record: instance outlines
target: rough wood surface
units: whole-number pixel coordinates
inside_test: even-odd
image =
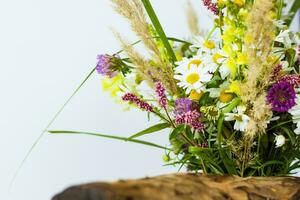
[[[230,200],[300,200],[300,178],[292,177],[270,177],[266,178],[260,177],[243,178],[230,176],[211,176],[191,174],[171,174],[151,178],[147,178],[136,180],[128,180],[109,183],[94,183],[72,187],[55,196],[52,200]]]

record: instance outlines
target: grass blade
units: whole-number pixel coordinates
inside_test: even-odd
[[[159,145],[149,142],[141,140],[126,138],[128,137],[123,137],[111,135],[101,134],[97,133],[85,132],[75,131],[57,130],[50,130],[49,133],[54,134],[63,134],[84,135],[95,136],[107,138],[112,139],[119,140],[127,142],[131,142],[141,144],[158,148],[166,150],[170,150],[169,149],[160,145]]]
[[[163,29],[153,8],[149,0],[142,0],[142,2],[154,27],[163,43],[167,51],[172,62],[173,63],[175,63],[177,60],[174,52],[171,46]]]
[[[96,69],[96,67],[94,67],[89,73],[75,90],[72,94],[61,107],[55,114],[48,124],[46,126],[42,132],[34,142],[33,144],[28,151],[25,156],[21,163],[18,167],[12,179],[10,184],[9,189],[10,190],[19,172],[22,168],[24,164],[28,158],[31,154],[33,150],[40,141],[49,128],[54,122],[64,109],[66,106],[71,100],[78,92],[82,87],[95,71]]]
[[[9,189],[10,190],[19,172],[22,168],[24,164],[31,154],[33,150],[40,141],[50,127],[55,121],[57,118],[62,112],[67,105],[72,99],[79,91],[87,81],[93,74],[96,70],[96,67],[94,67],[84,79],[71,95],[60,108],[55,114],[50,121],[46,126],[42,132],[37,138],[26,154],[20,165],[18,167],[12,179],[10,184]],[[140,40],[130,44],[133,46],[141,42]],[[121,50],[117,52],[114,54],[118,54],[123,52],[123,50]]]
[[[150,127],[133,135],[128,138],[128,140],[142,136],[148,134],[152,133],[157,132],[166,128],[170,127],[170,124],[168,123],[159,123],[161,124],[157,124]]]
[[[293,13],[292,14],[290,18],[286,20],[286,24],[289,26],[290,26],[294,18],[297,13],[297,12],[300,8],[300,1],[298,0],[294,0],[294,2],[289,12],[289,13]]]
[[[228,174],[233,175],[237,175],[237,171],[236,169],[233,161],[231,157],[230,159],[227,153],[226,149],[222,149],[224,148],[220,149],[219,148],[219,153],[222,160],[228,173]]]
[[[40,141],[50,127],[55,121],[57,118],[62,112],[67,105],[72,99],[79,91],[96,70],[96,67],[94,67],[84,79],[71,95],[61,107],[55,114],[48,124],[46,126],[42,132],[37,138],[32,145],[26,154],[20,165],[18,167],[10,183],[9,190],[11,189],[14,182],[19,173],[19,172],[22,168],[24,164],[31,154],[33,150]],[[168,38],[169,40],[183,43],[190,44],[189,42],[175,38]],[[131,44],[133,46],[141,42],[140,40],[137,41]],[[119,50],[119,51],[114,54],[119,54],[123,52],[123,50]]]

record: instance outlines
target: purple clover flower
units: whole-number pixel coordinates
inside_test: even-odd
[[[267,96],[267,102],[271,104],[274,111],[281,112],[285,112],[287,111],[291,108],[296,105],[296,93],[294,87],[289,82],[285,81],[280,81],[276,83],[272,85],[272,86],[269,90]]]
[[[190,126],[195,130],[198,131],[202,131],[204,127],[203,123],[199,122],[200,114],[198,111],[195,110],[191,111],[191,110],[184,113],[175,115],[177,116],[175,120],[176,124],[186,124]]]
[[[175,114],[178,115],[185,113],[192,110],[192,106],[193,102],[188,98],[180,98],[175,101]]]
[[[112,78],[117,75],[118,72],[115,69],[116,66],[115,65],[119,63],[115,61],[121,60],[120,59],[114,56],[111,56],[107,54],[102,54],[104,55],[99,55],[97,56],[98,62],[96,68],[97,72],[102,75],[109,76],[111,78]]]

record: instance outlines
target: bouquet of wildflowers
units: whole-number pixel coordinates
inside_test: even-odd
[[[115,33],[122,46],[122,51],[112,55],[103,54],[98,56],[98,62],[95,69],[102,77],[103,90],[107,90],[116,101],[145,112],[148,117],[157,117],[161,122],[129,137],[82,133],[139,143],[165,149],[166,153],[163,157],[167,165],[185,166],[190,171],[212,174],[227,174],[243,176],[272,176],[292,174],[295,169],[300,168],[300,77],[299,73],[300,55],[300,35],[289,30],[289,25],[300,5],[300,1],[296,0],[291,6],[282,0],[202,0],[202,3],[212,15],[214,26],[207,34],[198,28],[196,9],[190,5],[188,11],[188,24],[193,35],[187,40],[167,37],[153,9],[149,0],[111,0],[115,10],[127,19],[140,40],[134,43],[129,43],[119,33]],[[163,129],[169,129],[169,145],[165,147],[147,141],[139,140],[140,136],[153,133]],[[134,48],[139,43],[143,44],[148,53],[147,55],[142,54]],[[51,131],[51,133],[81,133],[72,131]]]

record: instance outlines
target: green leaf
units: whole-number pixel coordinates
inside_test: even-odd
[[[137,138],[138,137],[148,134],[152,133],[157,132],[166,128],[170,127],[170,124],[168,123],[159,123],[161,124],[157,124],[148,128],[133,135],[128,138],[129,139]]]
[[[178,126],[174,129],[173,129],[169,136],[169,140],[172,140],[177,138],[177,136],[178,136],[184,131],[185,127],[185,125],[183,124]]]
[[[168,40],[181,43],[185,44],[189,46],[190,46],[193,44],[189,42],[184,40],[173,37],[167,37]]]
[[[86,132],[75,131],[59,130],[50,130],[49,133],[54,134],[62,134],[85,135],[95,136],[107,138],[112,139],[119,140],[127,142],[137,143],[141,144],[158,148],[166,150],[171,150],[167,148],[160,145],[155,144],[150,142],[144,141],[142,140],[130,139],[126,137],[115,136],[113,135],[108,135],[96,133]]]
[[[203,152],[211,152],[215,149],[212,148],[208,148],[200,147],[189,146],[189,152],[193,154],[195,154]]]
[[[296,140],[296,139],[295,135],[293,131],[285,127],[281,127],[281,128],[288,136],[291,141],[291,144],[294,145]]]
[[[221,114],[218,120],[217,125],[217,133],[218,133],[217,137],[218,141],[218,145],[220,146],[222,141],[222,133],[223,123],[225,118],[225,114],[231,112],[240,102],[240,98],[237,98],[235,99],[227,106],[223,109]]]
[[[142,0],[143,6],[144,4],[145,10],[146,10],[151,21],[157,32],[165,47],[172,62],[173,63],[175,63],[177,60],[174,52],[171,46],[163,29],[153,8],[149,0]]]
[[[225,167],[230,175],[237,175],[237,173],[234,162],[229,156],[225,149],[221,148],[220,147],[219,152],[220,156],[225,166]]]
[[[268,161],[264,163],[261,167],[264,168],[270,165],[284,165],[284,162],[273,160],[272,161]]]
[[[293,64],[295,59],[296,53],[297,52],[293,49],[288,49],[286,52],[286,56],[288,60],[289,66],[290,68]]]
[[[223,114],[231,112],[235,107],[239,105],[240,101],[241,101],[240,98],[237,98],[235,99],[228,105],[222,110],[222,113],[225,113]]]
[[[290,13],[292,14],[290,18],[286,20],[286,23],[289,27],[291,24],[291,23],[300,7],[300,1],[298,0],[294,0],[294,2],[289,12]]]

